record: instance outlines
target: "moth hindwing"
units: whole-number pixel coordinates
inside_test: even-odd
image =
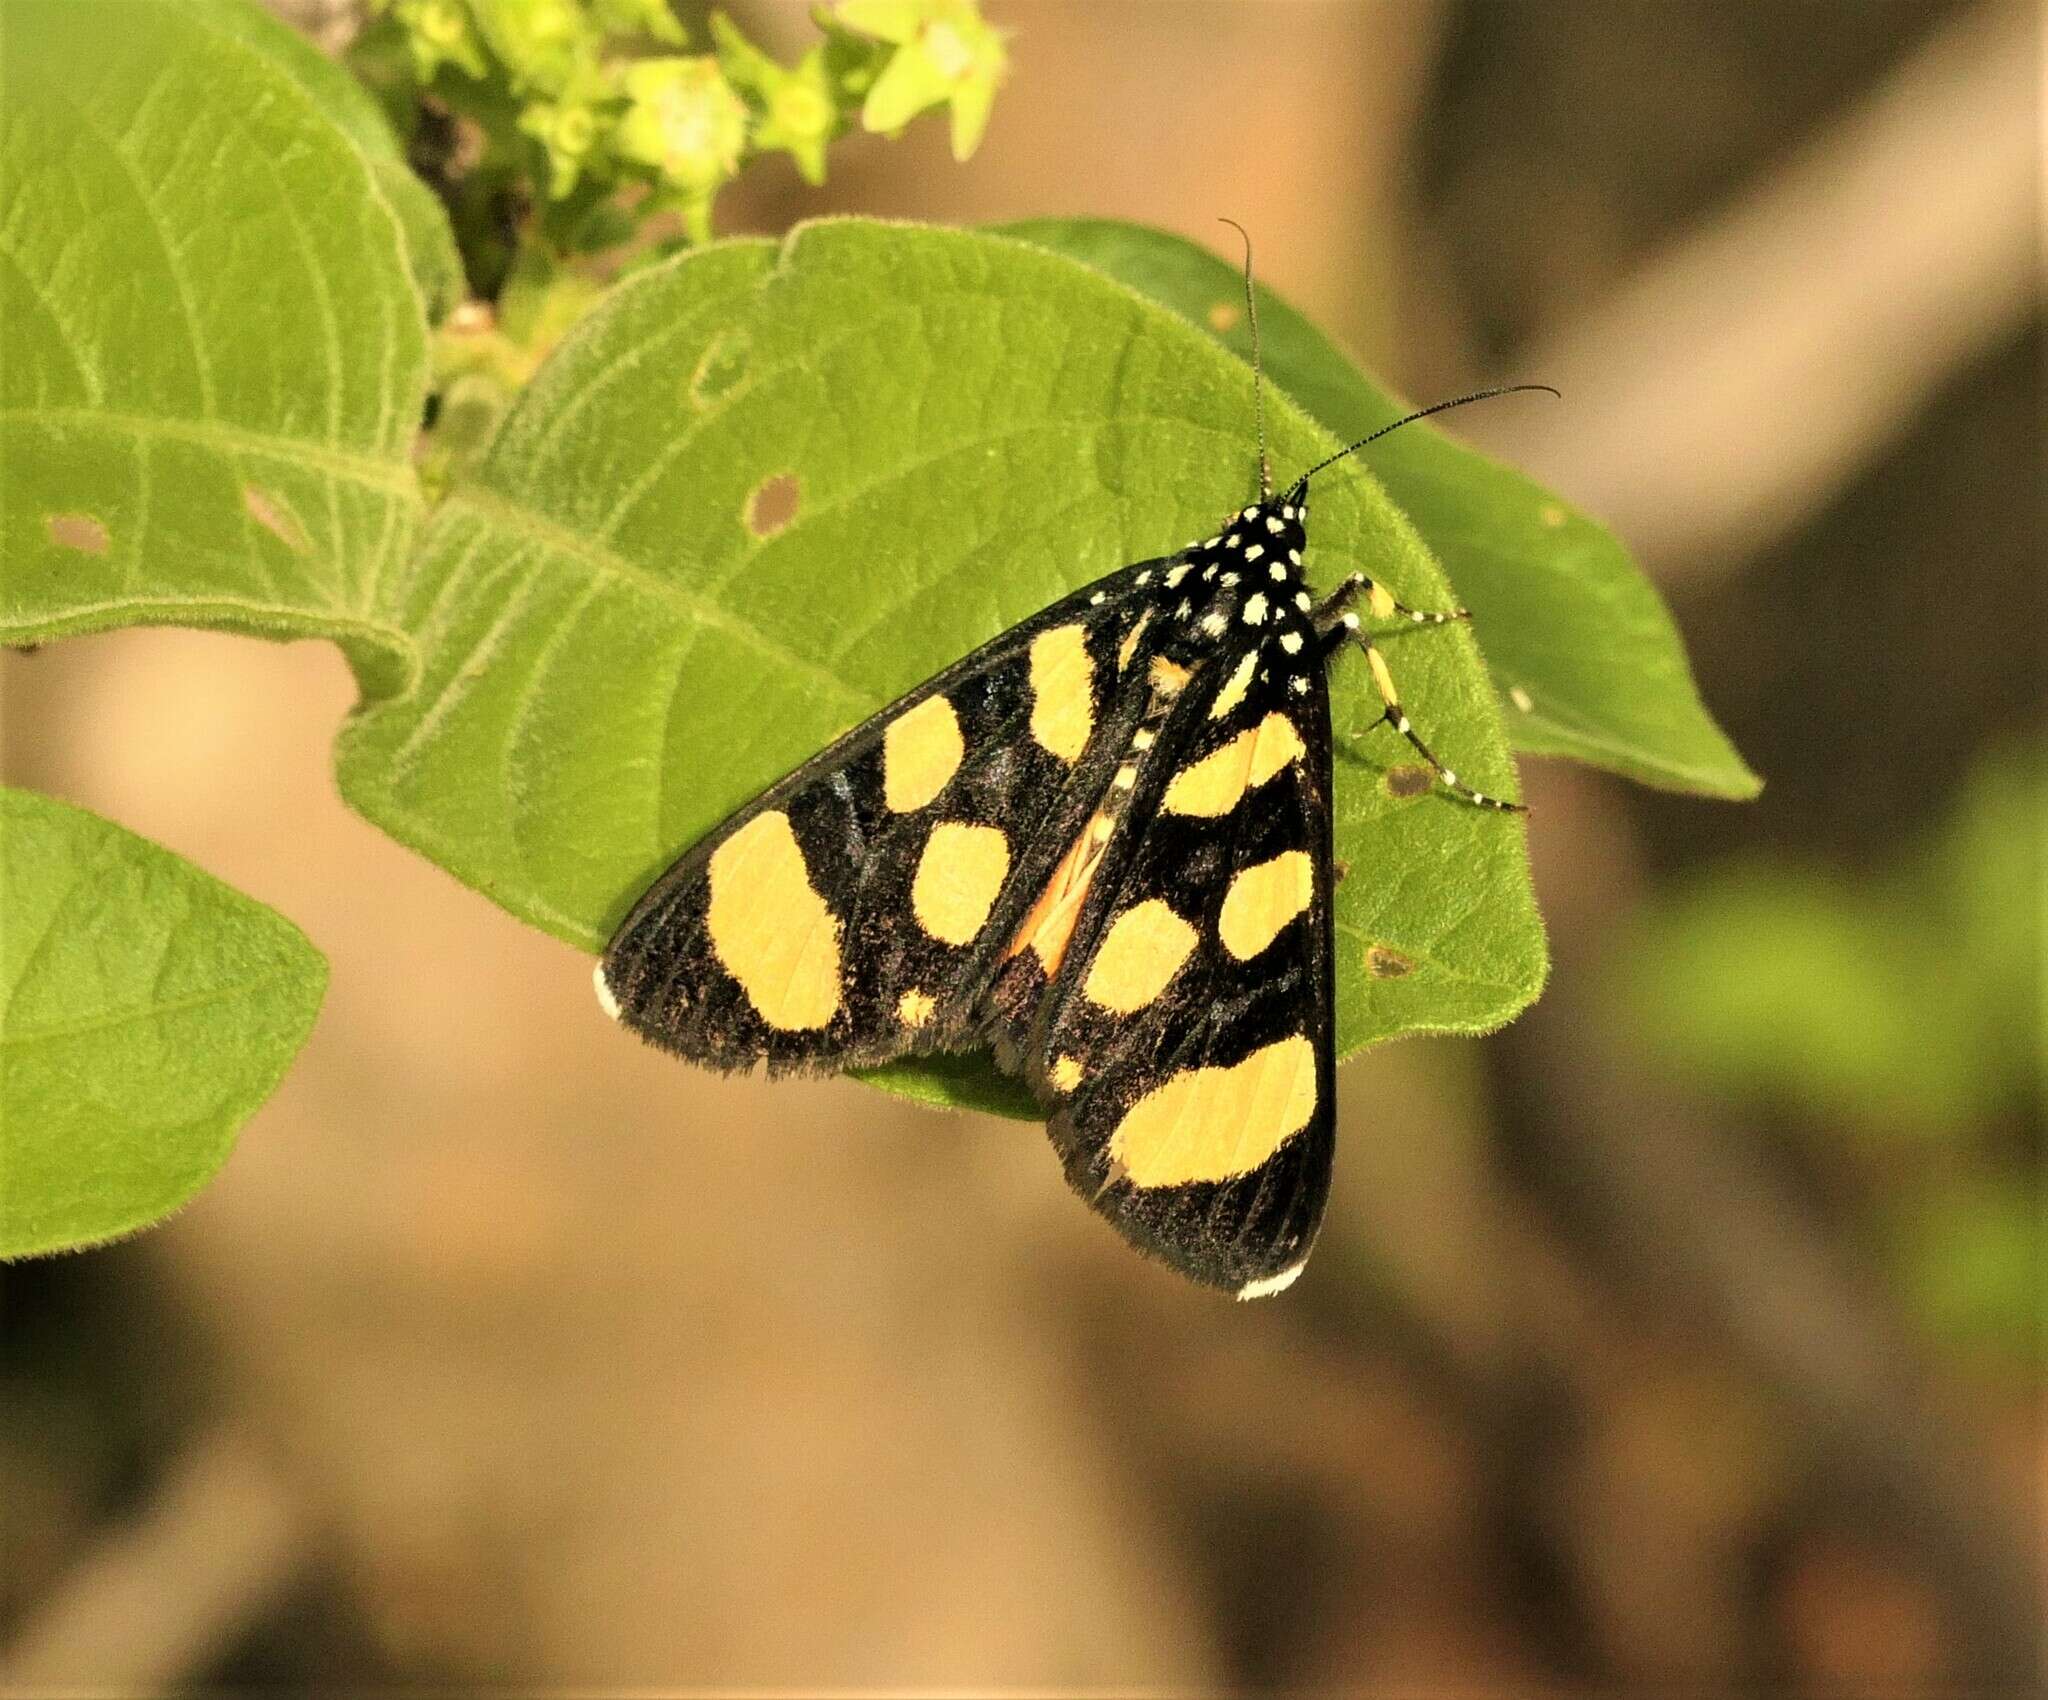
[[[876,714],[738,811],[685,853],[632,908],[598,967],[600,999],[651,1043],[710,1067],[840,1071],[909,1054],[989,1048],[1032,1089],[1072,1185],[1135,1245],[1198,1280],[1248,1297],[1284,1288],[1306,1261],[1327,1198],[1333,1141],[1330,656],[1359,626],[1347,604],[1364,594],[1376,613],[1409,612],[1357,575],[1319,604],[1303,583],[1307,482],[1237,512],[1211,537],[1175,555],[1126,567],[1030,617]],[[1361,636],[1390,722],[1436,765],[1406,719],[1382,659]]]

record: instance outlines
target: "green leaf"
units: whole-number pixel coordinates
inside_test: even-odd
[[[1681,1067],[1725,1095],[1794,1102],[1831,1131],[1847,1126],[1887,1137],[1948,1138],[1967,1124],[1981,1089],[1971,1010],[1922,916],[1885,896],[1782,859],[1743,859],[1721,863],[1643,914],[1613,958],[1607,994],[1615,1025],[1632,1032],[1664,1065]]]
[[[639,890],[680,850],[839,731],[1062,592],[1131,560],[1180,548],[1245,499],[1253,397],[1244,364],[1164,309],[1043,248],[988,235],[837,220],[801,228],[784,244],[729,242],[637,274],[576,330],[525,392],[477,472],[449,493],[385,617],[414,635],[424,664],[411,690],[356,717],[342,740],[342,788],[369,817],[528,920],[587,949],[599,948]],[[1337,793],[1339,1050],[1402,1032],[1491,1029],[1531,1001],[1545,972],[1519,821],[1435,795],[1397,797],[1387,780],[1406,748],[1382,726],[1362,664],[1336,669]],[[1479,787],[1513,793],[1496,705],[1467,632],[1405,630],[1386,646],[1411,714],[1442,754]],[[1344,466],[1320,487],[1310,569],[1325,585],[1367,561],[1423,607],[1449,601],[1440,571],[1401,513],[1363,472]],[[1282,459],[1303,463],[1335,446],[1324,429],[1276,396],[1270,430]],[[983,1101],[957,1070],[893,1071],[941,1101]],[[770,532],[753,505],[794,480],[795,513]]]
[[[1474,622],[1516,748],[1530,754],[1570,756],[1661,787],[1735,798],[1753,797],[1761,786],[1701,704],[1678,635],[1657,592],[1612,534],[1524,476],[1452,440],[1427,423],[1405,428],[1367,450],[1372,473],[1442,562]],[[1162,303],[1244,358],[1251,354],[1239,269],[1182,238],[1140,226],[1098,220],[1035,220],[1004,226],[1009,233],[1084,261]],[[1331,340],[1279,297],[1261,286],[1258,297],[1265,374],[1342,442],[1351,442],[1410,410],[1367,378]],[[1275,453],[1276,477],[1284,480],[1303,462]],[[1377,577],[1383,564],[1403,598],[1409,594],[1390,563],[1366,563]],[[1597,398],[1567,398],[1565,405],[1597,405]]]
[[[1900,1211],[1888,1237],[1910,1310],[1929,1335],[1955,1349],[2001,1353],[2023,1371],[2036,1368],[2039,1354],[2041,1279],[2044,1265],[2043,1228],[2037,1188],[2024,1172],[1994,1178],[1959,1168],[1943,1177],[1929,1194],[1912,1198]]]
[[[401,222],[364,150],[324,114],[267,35],[228,5],[137,0],[115,7],[15,0],[0,11],[0,177],[9,185],[0,279],[0,641],[16,643],[128,624],[177,622],[277,636],[334,635],[369,683],[396,684],[405,641],[376,616],[377,583],[405,556],[419,501],[408,457],[427,378],[424,308]]]
[[[225,1161],[240,1125],[267,1096],[310,1031],[327,981],[325,960],[288,921],[158,847],[86,812],[40,797],[8,790],[0,797],[0,1115],[0,1256],[21,1256],[101,1241],[149,1224],[186,1201]]]
[[[461,298],[465,285],[453,232],[442,203],[409,166],[397,138],[377,101],[346,67],[319,50],[305,36],[259,8],[237,3],[211,3],[180,8],[245,48],[268,59],[299,85],[321,113],[358,148],[400,223],[412,269],[432,322],[438,323]]]

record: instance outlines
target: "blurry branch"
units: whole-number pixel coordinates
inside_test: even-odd
[[[1551,410],[1502,410],[1472,420],[1474,439],[1603,516],[1667,584],[1732,571],[1757,547],[1799,523],[1872,456],[1955,370],[2016,332],[2038,299],[2040,16],[2035,4],[1990,0],[1947,23],[1909,62],[1777,175],[1644,267],[1612,298],[1516,360],[1516,375],[1557,384],[1569,400],[1570,433]]]
[[[110,1534],[73,1569],[23,1622],[12,1645],[0,1652],[0,1693],[28,1695],[81,1690],[136,1694],[188,1684],[293,1577],[307,1548],[307,1532],[288,1490],[245,1436],[230,1430],[215,1430],[174,1461],[156,1496],[131,1524]]]

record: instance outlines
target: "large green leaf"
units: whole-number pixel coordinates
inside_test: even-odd
[[[297,83],[319,109],[360,151],[400,224],[412,268],[431,320],[438,322],[461,297],[464,285],[461,261],[446,211],[431,189],[412,170],[378,102],[348,69],[268,12],[240,2],[185,6],[196,22],[217,30],[238,44],[270,60]]]
[[[840,220],[801,228],[786,244],[731,242],[646,271],[626,284],[565,343],[528,389],[473,479],[450,492],[383,617],[413,635],[423,663],[412,689],[361,714],[343,738],[342,787],[370,817],[525,918],[588,949],[600,946],[635,895],[678,851],[837,732],[1072,585],[1200,536],[1246,497],[1253,396],[1244,365],[1175,315],[1070,260],[1000,237]],[[1545,972],[1519,821],[1388,784],[1406,749],[1386,730],[1351,736],[1377,714],[1362,665],[1338,667],[1337,855],[1350,867],[1337,902],[1340,1049],[1406,1031],[1495,1027],[1531,1000]],[[1403,632],[1388,647],[1416,722],[1475,785],[1512,794],[1511,770],[1492,694],[1466,631]],[[1424,607],[1449,601],[1440,571],[1399,510],[1360,468],[1344,466],[1320,488],[1309,569],[1326,583],[1364,562]],[[1278,397],[1270,427],[1281,460],[1302,464],[1334,446],[1326,431]],[[768,536],[749,523],[756,492],[794,478],[795,514]],[[986,1100],[971,1072],[911,1070],[937,1098]]]
[[[325,988],[326,962],[291,923],[162,849],[82,810],[22,792],[0,791],[0,1128],[0,1256],[16,1256],[97,1242],[145,1225],[178,1207],[225,1162],[239,1126],[270,1091],[309,1033]]]
[[[0,12],[0,178],[7,186],[0,265],[0,640],[16,642],[134,623],[177,621],[276,635],[330,634],[344,641],[366,680],[396,683],[405,644],[376,614],[377,586],[406,552],[419,501],[408,457],[426,386],[426,334],[421,290],[381,172],[306,90],[263,22],[250,23],[227,4],[131,0],[119,6],[16,0]]]
[[[1429,423],[1389,435],[1368,451],[1372,472],[1440,559],[1474,620],[1517,749],[1534,754],[1571,756],[1667,788],[1739,798],[1755,795],[1760,784],[1702,706],[1671,618],[1654,588],[1611,533],[1525,477],[1446,437]],[[1251,347],[1239,269],[1180,237],[1132,224],[1093,220],[1035,220],[1006,227],[1009,232],[1092,265],[1162,303],[1246,359]],[[1353,441],[1410,410],[1361,373],[1334,343],[1284,300],[1260,287],[1259,315],[1266,375],[1343,442]],[[1275,476],[1286,478],[1301,462],[1278,457]],[[1598,405],[1598,398],[1568,398],[1567,406]]]

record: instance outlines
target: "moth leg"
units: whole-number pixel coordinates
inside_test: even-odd
[[[1355,599],[1362,596],[1375,617],[1384,621],[1401,615],[1412,623],[1437,625],[1471,618],[1469,609],[1460,607],[1445,611],[1416,610],[1398,601],[1387,589],[1365,574],[1353,572],[1315,609],[1313,617],[1319,629],[1327,630],[1336,617]]]
[[[1446,789],[1474,805],[1506,812],[1527,813],[1526,805],[1493,797],[1464,784],[1430,749],[1414,729],[1402,707],[1389,667],[1370,637],[1360,630],[1358,614],[1345,610],[1324,633],[1324,653],[1326,658],[1347,640],[1355,642],[1363,649],[1384,710],[1378,723],[1391,724],[1420,755]]]

